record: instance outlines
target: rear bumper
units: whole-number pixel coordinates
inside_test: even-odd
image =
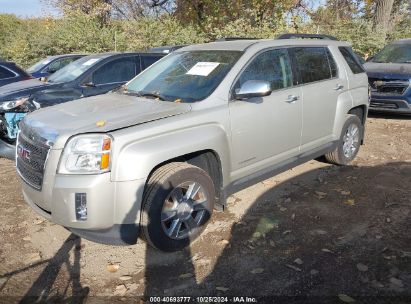
[[[4,141],[0,139],[0,157],[2,157],[12,160],[16,159],[15,158],[15,149],[16,149],[14,145],[9,144]]]
[[[381,112],[396,113],[410,114],[411,112],[411,106],[406,100],[398,99],[391,99],[373,98],[372,96],[369,111]]]

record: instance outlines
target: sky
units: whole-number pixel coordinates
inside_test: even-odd
[[[50,8],[46,7],[40,0],[0,0],[0,13],[8,13],[15,14],[22,17],[38,17],[43,15],[46,13],[51,13]]]

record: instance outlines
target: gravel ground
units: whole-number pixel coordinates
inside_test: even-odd
[[[215,213],[204,234],[188,249],[182,252],[165,254],[149,248],[141,241],[137,246],[119,247],[99,245],[76,237],[63,228],[46,221],[35,214],[23,201],[17,176],[12,162],[0,158],[0,232],[2,246],[0,250],[0,303],[42,303],[84,303],[139,302],[144,295],[148,301],[150,296],[258,296],[258,302],[313,303],[350,303],[411,303],[411,120],[407,117],[393,117],[373,116],[368,119],[365,144],[351,166],[339,167],[314,160],[237,193],[228,199],[228,211]]]

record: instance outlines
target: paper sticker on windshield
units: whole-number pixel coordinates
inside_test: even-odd
[[[186,74],[200,76],[207,76],[221,63],[215,62],[199,62],[195,64]]]
[[[82,64],[85,66],[89,66],[100,60],[99,58],[95,59],[90,59],[84,63]]]

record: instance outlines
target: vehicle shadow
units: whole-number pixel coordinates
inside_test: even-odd
[[[386,113],[374,111],[369,111],[368,113],[368,117],[373,118],[381,119],[398,120],[411,120],[411,114],[406,114],[390,113]]]
[[[83,303],[87,298],[89,291],[88,287],[83,288],[80,281],[81,238],[71,234],[52,258],[47,261],[44,261],[23,269],[20,271],[15,271],[11,274],[5,274],[4,277],[8,277],[10,276],[37,266],[45,262],[48,264],[18,303]],[[66,273],[63,274],[68,277],[63,288],[63,293],[58,292],[62,289],[53,287],[59,275],[63,275],[62,271],[65,266]],[[73,252],[73,263],[70,262],[70,252]]]
[[[145,288],[144,295],[147,301],[152,296],[238,296],[260,297],[258,303],[337,303],[350,296],[361,303],[409,303],[411,297],[411,238],[408,232],[411,231],[411,191],[411,163],[399,162],[370,167],[349,166],[345,167],[332,166],[313,170],[292,178],[267,190],[258,197],[239,222],[234,223],[231,229],[231,238],[219,256],[213,256],[222,246],[212,232],[206,233],[203,239],[184,251],[170,254],[159,252],[147,246],[146,255]],[[202,260],[215,258],[216,262],[210,271],[203,267]],[[203,276],[204,271],[209,275]]]

